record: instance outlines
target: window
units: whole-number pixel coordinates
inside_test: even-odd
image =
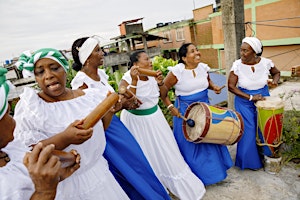
[[[180,41],[185,40],[184,35],[184,29],[182,28],[177,28],[176,31],[176,41]]]
[[[172,42],[171,34],[170,31],[164,31],[163,33],[163,37],[168,39],[164,39],[163,42],[165,43]]]

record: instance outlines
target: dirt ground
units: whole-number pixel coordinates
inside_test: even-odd
[[[300,168],[297,168],[295,163],[291,162],[282,167],[278,174],[271,174],[261,169],[257,171],[247,170],[242,171],[238,168],[234,167],[228,170],[228,175],[226,179],[219,183],[206,187],[206,193],[203,200],[300,200]],[[231,154],[233,161],[235,157],[236,145],[228,147]]]

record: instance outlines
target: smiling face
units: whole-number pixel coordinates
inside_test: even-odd
[[[66,94],[66,73],[63,67],[55,61],[51,59],[47,58],[42,58],[35,63],[34,72],[36,80],[39,86],[45,95],[51,98],[58,98]]]
[[[187,52],[186,56],[182,58],[186,65],[188,66],[195,67],[199,64],[201,60],[201,56],[200,52],[195,45],[192,44],[187,47]]]
[[[138,61],[134,64],[142,68],[148,69],[152,70],[152,62],[148,55],[144,52],[140,53],[138,56]]]
[[[5,114],[0,121],[0,149],[3,148],[10,142],[14,139],[13,134],[13,132],[15,128],[16,123],[15,121],[9,113],[10,109],[10,106],[9,106],[6,113]]]
[[[243,42],[245,43],[242,43],[240,50],[240,55],[242,63],[247,64],[251,64],[255,63],[256,55],[256,54],[253,50],[251,46],[247,43]]]

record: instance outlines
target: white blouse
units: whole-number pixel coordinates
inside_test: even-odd
[[[77,120],[84,119],[106,96],[98,90],[90,88],[83,90],[85,94],[74,99],[56,102],[47,102],[40,98],[32,88],[25,88],[15,109],[15,113],[14,117],[16,121],[16,127],[14,133],[15,138],[22,140],[27,146],[38,143],[40,141],[53,136],[65,130],[67,126]],[[65,148],[64,151],[69,151],[74,148],[81,156],[80,168],[69,177],[58,185],[56,199],[80,199],[84,198],[91,199],[100,199],[104,196],[115,196],[120,190],[116,188],[114,192],[108,193],[105,188],[108,186],[112,188],[117,184],[107,182],[112,176],[108,168],[108,164],[103,155],[106,143],[102,121],[100,120],[93,128],[93,133],[92,137],[83,143],[78,145],[72,144]]]
[[[274,63],[269,59],[262,57],[261,58],[260,62],[254,65],[247,65],[242,63],[240,59],[235,61],[231,69],[234,73],[234,74],[238,76],[238,86],[248,90],[255,90],[263,88],[267,83],[268,78],[270,73],[270,68],[274,67]],[[254,73],[251,68],[251,67],[254,67]]]
[[[100,81],[96,81],[92,79],[82,71],[78,71],[76,75],[71,82],[72,89],[77,89],[85,83],[88,87],[89,88],[96,88],[101,90],[102,92],[107,90],[113,92],[114,92],[114,90],[112,86],[108,83],[108,79],[109,77],[105,72],[104,70],[100,69],[98,69],[98,74],[100,77]]]
[[[147,109],[152,107],[158,103],[159,98],[158,98],[160,94],[158,84],[157,86],[157,82],[154,77],[148,76],[148,80],[146,81],[138,80],[137,84],[136,95],[139,99],[143,102],[137,110],[143,109]],[[132,79],[130,75],[130,71],[128,71],[123,75],[122,79],[124,80],[130,85],[132,81]]]
[[[176,96],[182,95],[183,96],[191,95],[202,91],[208,88],[209,85],[207,77],[208,77],[208,72],[210,68],[207,64],[203,63],[199,63],[197,67],[194,69],[185,69],[185,65],[183,63],[179,63],[173,67],[168,67],[168,70],[173,73],[173,74],[177,79],[177,83],[174,85],[175,91]],[[195,74],[195,78],[193,72],[193,70]]]

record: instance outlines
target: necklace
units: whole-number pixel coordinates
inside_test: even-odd
[[[0,151],[1,153],[0,160],[2,160],[3,159],[7,164],[10,160],[10,159],[7,153]]]

